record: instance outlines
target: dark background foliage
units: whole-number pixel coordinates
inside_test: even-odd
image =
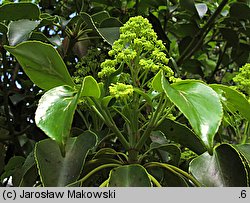
[[[33,29],[20,39],[16,35],[14,29],[13,40],[36,40],[52,44],[58,50],[76,83],[89,73],[97,79],[97,73],[100,69],[100,64],[107,56],[107,52],[111,49],[110,42],[116,39],[117,29],[131,17],[138,15],[148,18],[159,38],[163,41],[170,59],[169,65],[174,71],[177,77],[184,79],[189,78],[194,78],[202,80],[208,83],[217,83],[229,85],[234,85],[232,79],[243,65],[250,61],[250,0],[209,0],[205,1],[193,0],[66,0],[59,1],[55,0],[42,0],[40,1],[14,1],[18,2],[31,2],[38,5],[41,13],[40,18],[36,14],[37,10],[33,7],[22,10],[23,15],[27,15],[27,19],[40,20],[39,25]],[[34,114],[42,92],[25,74],[15,59],[4,50],[3,45],[15,45],[15,41],[11,41],[11,33],[6,30],[11,28],[9,23],[13,20],[25,19],[18,10],[11,13],[6,13],[0,8],[0,108],[0,174],[3,174],[4,167],[12,157],[17,156],[27,157],[33,149],[36,142],[47,137],[34,123]],[[76,135],[80,133],[78,127],[83,125],[78,112],[74,119],[72,133]],[[228,140],[234,142],[234,129],[227,131]],[[88,13],[94,20],[94,26],[85,14],[81,18],[77,17],[82,13]],[[107,146],[118,147],[120,146],[110,141],[103,144]],[[24,160],[17,160],[13,167],[17,167],[18,163],[22,164]],[[13,1],[1,1],[3,5]],[[101,21],[106,17],[107,21]],[[98,131],[98,123],[95,127]],[[21,25],[18,29],[22,29]]]

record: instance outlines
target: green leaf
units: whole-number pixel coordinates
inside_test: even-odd
[[[51,25],[56,21],[57,17],[56,15],[54,16],[51,15],[47,13],[43,13],[40,15],[41,23],[39,24],[39,28],[40,27]]]
[[[250,8],[247,4],[239,2],[238,2],[231,4],[230,11],[230,16],[237,18],[241,20],[250,20]]]
[[[87,96],[96,98],[100,98],[101,92],[98,84],[95,79],[91,76],[85,76],[83,80],[81,92],[81,96]]]
[[[70,134],[71,125],[73,120],[74,113],[77,106],[78,99],[78,95],[75,90],[70,87],[66,86],[60,86],[52,89],[46,92],[41,98],[39,102],[38,107],[35,114],[35,121],[38,127],[42,129],[45,133],[48,136],[54,140],[62,147],[64,146],[66,141]]]
[[[4,172],[1,176],[1,181],[2,183],[4,179],[9,177],[13,175],[16,171],[17,170],[22,166],[25,160],[25,158],[21,156],[14,156],[8,161],[7,166],[6,164],[4,168]]]
[[[91,16],[93,20],[93,21],[95,24],[99,24],[104,20],[108,18],[110,18],[110,16],[108,12],[106,11],[101,11],[92,15]]]
[[[98,27],[97,29],[99,33],[102,37],[104,39],[111,45],[113,45],[114,42],[119,39],[120,33],[120,28],[122,25],[122,24],[118,19],[114,18],[108,18],[101,22],[99,29]]]
[[[0,127],[0,141],[8,140],[12,138],[9,131],[4,128]]]
[[[13,176],[13,185],[17,187],[30,187],[34,185],[37,179],[38,175],[37,169],[34,156],[34,151],[32,151],[27,157],[25,160],[25,161],[22,166],[17,169]]]
[[[115,98],[112,96],[105,96],[107,97],[103,97],[101,101],[101,105],[104,107],[109,107],[113,105],[115,101]]]
[[[233,113],[237,111],[250,122],[250,104],[244,96],[243,94],[227,86],[219,84],[213,84],[209,86],[214,89],[220,97],[222,103]]]
[[[8,30],[8,28],[5,24],[1,23],[0,24],[0,33],[5,34],[7,34]]]
[[[40,11],[38,7],[35,4],[31,3],[26,3],[22,2],[24,3],[10,3],[0,6],[0,21],[9,20],[13,20],[11,21],[23,19],[38,20],[40,15]]]
[[[35,149],[35,157],[39,172],[42,183],[45,187],[65,186],[76,181],[79,177],[82,171],[85,161],[85,159],[90,149],[92,149],[96,144],[96,135],[89,131],[87,131],[77,137],[71,138],[68,139],[66,145],[66,152],[65,157],[62,157],[60,150],[57,144],[53,140],[49,139],[43,140],[37,143]]]
[[[188,148],[198,154],[201,154],[205,152],[206,150],[206,148],[203,143],[201,139],[194,133],[188,128],[184,125],[177,122],[169,119],[165,119],[157,128],[157,130],[159,130],[164,133],[167,138],[168,139],[176,142]]]
[[[161,156],[161,157],[164,162],[168,162],[173,165],[176,165],[176,167],[179,163],[181,155],[181,152],[178,146],[174,144],[161,144],[153,142],[154,143],[151,143],[149,151],[147,151],[148,154],[150,150],[151,151],[155,151],[157,150]],[[169,162],[170,161],[172,162]]]
[[[183,70],[181,71],[190,73],[194,74],[198,74],[203,77],[204,75],[203,71],[201,67],[202,67],[202,63],[198,60],[194,59],[189,59],[191,60],[185,60],[182,66]]]
[[[168,170],[164,170],[164,177],[166,181],[167,187],[188,187],[188,183],[186,182],[189,182],[182,177],[182,176],[177,173],[175,173],[172,171]]]
[[[200,136],[207,148],[211,150],[213,147],[213,140],[216,132],[217,132],[221,122],[223,114],[223,111],[218,94],[214,90],[208,86],[198,81],[192,80],[186,80],[179,82],[170,85],[166,78],[165,78],[163,73],[161,70],[161,81],[159,81],[160,78],[158,74],[155,82],[158,88],[159,84],[161,83],[163,89],[166,94],[169,98],[179,109],[185,116],[189,121],[195,133]]]
[[[43,89],[48,90],[55,87],[59,86],[64,85],[74,86],[74,83],[68,72],[67,68],[59,54],[53,46],[41,42],[33,41],[29,41],[18,44],[16,47],[5,46],[5,49],[15,56],[25,72],[36,85]]]
[[[34,32],[36,31],[32,32],[29,39],[32,40],[39,41],[43,42],[50,43],[49,39],[42,33],[40,32]]]
[[[19,43],[27,40],[29,37],[32,31],[39,25],[40,21],[32,21],[25,19],[21,19],[23,20],[14,21],[10,22],[9,27],[8,35],[9,45],[14,46]]]
[[[248,143],[249,144],[244,144],[236,145],[235,148],[245,157],[249,164],[250,166],[250,144]]]
[[[81,12],[80,15],[81,17],[88,26],[88,27],[97,33],[106,41],[111,45],[112,45],[115,40],[119,39],[119,28],[122,24],[118,19],[114,18],[109,18],[102,21],[99,27],[97,27],[93,20],[91,16],[84,12]]]
[[[153,89],[157,91],[158,92],[163,92],[164,91],[162,85],[161,80],[162,76],[162,72],[160,70],[154,77],[152,81],[152,85]]]
[[[204,3],[197,3],[196,2],[195,7],[198,13],[200,18],[202,19],[205,15],[207,13],[208,9],[207,5]]]
[[[247,172],[245,168],[241,158],[239,154],[235,148],[228,144],[222,144],[215,148],[212,157],[206,152],[198,157],[191,161],[189,170],[195,178],[205,186],[210,187],[243,187],[247,186]]]
[[[180,6],[184,9],[188,11],[193,14],[196,14],[197,11],[195,5],[194,0],[180,0]]]
[[[138,88],[134,88],[134,92],[135,92],[141,96],[143,97],[143,100],[144,98],[146,102],[151,106],[152,106],[152,101],[149,95],[143,91]]]
[[[176,35],[182,38],[189,36],[192,37],[196,35],[199,31],[199,28],[197,23],[193,22],[191,23],[179,23],[175,25],[174,29],[174,33],[178,34]]]
[[[150,174],[158,180],[162,180],[161,183],[163,187],[188,187],[187,181],[180,175],[174,171],[169,170],[161,168],[162,167],[148,167],[147,170],[149,174]]]
[[[149,178],[148,174],[145,168],[140,165],[136,164],[130,164],[132,165],[127,165],[115,168],[111,170],[109,178],[108,186],[111,187],[151,187],[151,182]]]
[[[239,37],[237,31],[231,29],[226,27],[222,27],[224,28],[220,28],[220,31],[224,39],[224,40],[228,42],[228,45],[233,46],[237,46],[239,43]]]

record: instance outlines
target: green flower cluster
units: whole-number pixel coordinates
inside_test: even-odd
[[[102,77],[100,78],[106,77],[110,75],[116,71],[115,66],[116,64],[114,60],[106,59],[108,60],[106,60],[102,63],[101,64],[102,71],[98,73],[98,77]]]
[[[233,80],[237,85],[236,84],[237,89],[243,92],[249,99],[250,102],[250,63],[248,63],[244,65],[244,66],[239,69],[239,73],[233,78]]]
[[[73,75],[73,79],[76,84],[81,84],[84,77],[87,75],[97,76],[98,73],[100,69],[100,65],[105,59],[106,55],[102,51],[97,48],[93,48],[95,49],[89,49],[89,50],[85,56],[77,63],[75,67],[76,69]]]
[[[117,99],[124,100],[122,101],[129,99],[130,95],[131,97],[133,93],[133,87],[132,85],[128,85],[121,83],[117,83],[115,84],[111,84],[111,86],[109,86],[109,91],[111,96],[116,98]]]
[[[97,75],[102,78],[108,76],[113,73],[116,69],[117,65],[121,63],[126,63],[129,68],[136,69],[135,72],[139,73],[141,69],[142,71],[147,70],[152,72],[156,72],[161,69],[165,70],[167,76],[170,77],[174,74],[172,70],[167,66],[168,60],[165,53],[164,54],[165,47],[162,42],[162,41],[157,39],[157,36],[148,20],[140,16],[135,17],[131,17],[128,22],[124,24],[124,26],[120,28],[120,38],[116,41],[114,43],[111,50],[109,52],[110,57],[111,56],[115,58],[112,60],[107,60],[101,64],[102,71]]]

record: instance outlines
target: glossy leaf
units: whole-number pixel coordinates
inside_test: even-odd
[[[33,41],[28,41],[17,45],[16,47],[5,46],[5,49],[15,56],[25,72],[36,85],[43,89],[48,90],[54,87],[65,85],[74,86],[74,83],[68,72],[67,68],[59,54],[53,46],[41,42]]]
[[[34,4],[32,3],[27,3],[21,2],[23,3],[10,3],[0,6],[0,21],[6,20],[10,20],[15,21],[13,20],[27,19],[38,20],[40,15],[40,11],[38,7]]]
[[[162,86],[162,81],[161,83],[163,73],[161,71],[157,73],[154,77],[152,81],[152,86],[155,91],[160,92],[164,92],[164,90]]]
[[[9,45],[14,46],[19,43],[27,40],[29,37],[32,31],[39,25],[40,21],[32,21],[25,19],[21,19],[23,20],[13,21],[9,24],[9,28],[8,35]]]
[[[166,181],[167,187],[188,187],[188,183],[187,182],[182,176],[177,174],[178,173],[173,173],[172,171],[168,170],[164,170],[165,179]]]
[[[163,187],[188,187],[187,181],[180,175],[177,173],[170,170],[166,170],[165,168],[157,167],[151,167],[147,168],[148,173],[150,174],[158,180],[163,180],[161,183]]]
[[[250,167],[250,144],[248,143],[249,144],[244,144],[236,145],[235,147],[242,155],[243,153],[243,155],[246,159],[248,162]]]
[[[104,20],[108,18],[110,18],[110,16],[108,12],[106,11],[101,11],[92,15],[91,16],[93,20],[93,21],[95,24],[99,24]]]
[[[100,27],[97,28],[97,29],[99,33],[102,37],[104,39],[111,45],[113,45],[114,42],[119,39],[120,33],[120,28],[122,25],[122,23],[115,18],[108,18],[101,22]]]
[[[152,142],[152,143],[156,143],[161,145],[164,144],[168,144],[169,142],[169,140],[168,140],[163,132],[159,130],[155,131],[152,131],[150,137],[150,138]]]
[[[32,40],[40,41],[43,42],[50,43],[49,39],[42,33],[40,32],[34,32],[36,31],[32,32],[29,39]]]
[[[140,165],[136,164],[130,164],[132,165],[127,165],[119,167],[112,169],[110,173],[108,186],[111,187],[151,187],[151,182],[148,176],[146,169]]]
[[[96,80],[91,76],[86,76],[83,80],[81,92],[81,96],[87,96],[92,97],[99,98],[101,93],[100,90],[99,86]]]
[[[162,133],[163,132],[167,139],[174,141],[190,149],[195,152],[195,153],[200,154],[204,153],[206,150],[206,148],[203,143],[201,139],[194,133],[188,128],[184,125],[177,122],[169,119],[165,119],[157,128],[158,131],[159,129]]]
[[[30,187],[34,185],[37,179],[38,175],[37,169],[34,156],[34,152],[32,151],[27,157],[25,160],[25,161],[22,166],[18,168],[13,176],[13,185],[15,186]]]
[[[171,86],[165,77],[161,70],[155,77],[153,81],[153,88],[158,91],[164,91],[169,98],[179,109],[185,116],[189,121],[195,133],[199,136],[210,151],[213,147],[213,140],[216,133],[220,125],[223,114],[223,111],[218,94],[214,90],[208,86],[198,81],[192,80],[186,80],[179,82],[173,83]]]
[[[45,133],[48,136],[57,142],[61,146],[65,145],[66,140],[69,136],[75,110],[77,106],[78,96],[76,92],[70,87],[66,86],[59,86],[48,91],[42,96],[39,102],[38,107],[36,111],[35,117],[35,121],[38,127],[42,129]]]
[[[197,11],[195,5],[194,0],[180,0],[180,6],[184,9],[194,14],[195,12],[195,15]]]
[[[181,152],[178,146],[174,144],[160,144],[153,142],[152,144],[151,142],[150,148],[148,152],[151,151],[155,151],[157,150],[161,156],[161,159],[165,162],[169,162],[169,163],[177,166],[180,160],[181,154]]]
[[[241,158],[239,154],[235,148],[228,144],[222,144],[215,148],[212,156],[206,152],[198,157],[191,161],[189,170],[196,179],[205,186],[210,187],[242,187],[247,186],[247,172],[245,168]]]
[[[115,98],[111,96],[107,96],[102,98],[101,105],[105,107],[108,107],[113,105],[115,101]]]
[[[195,7],[198,13],[200,18],[202,19],[204,17],[208,10],[207,5],[204,3],[197,3],[196,2]]]
[[[39,27],[41,27],[53,24],[53,22],[55,22],[57,18],[56,16],[53,16],[47,13],[43,13],[40,15],[41,23],[40,22]]]
[[[47,187],[58,186],[65,186],[76,181],[79,177],[82,171],[84,163],[85,163],[85,159],[90,149],[92,149],[96,144],[96,135],[91,132],[87,131],[77,137],[71,138],[68,139],[66,145],[66,152],[65,157],[62,157],[60,150],[57,144],[53,140],[49,139],[43,140],[37,143],[35,149],[35,157],[39,172],[39,173],[43,186]]]
[[[250,123],[250,104],[244,96],[243,94],[227,86],[219,84],[213,84],[209,86],[212,88],[217,92],[220,97],[221,101],[230,111],[234,113],[234,112],[239,111],[240,114],[246,118]]]
[[[108,18],[101,22],[100,27],[97,27],[91,16],[84,12],[81,12],[80,15],[81,17],[88,26],[88,27],[97,33],[105,40],[111,45],[112,45],[115,40],[119,39],[119,27],[122,25],[121,22],[114,18]]]

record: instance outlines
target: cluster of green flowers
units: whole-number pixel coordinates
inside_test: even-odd
[[[236,88],[242,92],[247,95],[249,102],[250,100],[250,63],[245,64],[243,67],[242,66],[239,70],[239,72],[233,79],[233,80],[236,84]]]
[[[123,62],[125,62],[130,68],[133,67],[133,69],[140,69],[135,72],[140,72],[140,70],[145,70],[156,72],[162,69],[166,72],[166,76],[170,77],[174,74],[172,70],[167,66],[168,60],[164,52],[165,48],[162,41],[157,39],[157,36],[148,20],[140,16],[130,18],[128,22],[124,24],[124,26],[120,28],[120,38],[116,41],[114,43],[111,50],[109,52],[110,57],[111,56],[115,58],[112,60],[107,60],[101,64],[102,71],[97,74],[100,78],[106,77],[113,73],[116,69],[117,65]]]
[[[96,48],[92,49],[89,49],[89,50],[85,56],[77,63],[75,67],[76,69],[74,73],[73,79],[76,84],[81,84],[83,79],[86,75],[93,75],[94,77],[97,76],[98,73],[100,69],[100,65],[105,59],[106,55],[100,50]]]
[[[119,83],[113,84],[112,83],[110,87],[109,85],[109,91],[111,96],[116,97],[114,98],[122,100],[124,101],[129,99],[133,94],[133,87],[132,85],[128,85],[121,83],[117,82]]]

